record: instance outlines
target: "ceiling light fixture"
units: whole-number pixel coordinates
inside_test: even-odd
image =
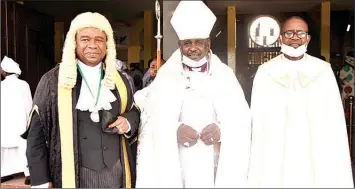
[[[349,25],[348,23],[347,30],[345,31],[349,32],[351,27],[350,23]]]

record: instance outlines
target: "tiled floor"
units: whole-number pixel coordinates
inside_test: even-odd
[[[1,188],[30,188],[30,186],[29,185],[25,185],[24,183],[25,179],[25,176],[21,173],[22,174],[18,174],[14,175],[14,179],[7,181],[3,183],[1,183]]]
[[[15,177],[15,178],[6,182],[2,183],[1,184],[1,188],[30,188],[30,186],[28,185],[24,185],[25,178],[23,174],[18,174],[13,176]],[[355,182],[355,164],[352,165],[353,175],[353,176]]]

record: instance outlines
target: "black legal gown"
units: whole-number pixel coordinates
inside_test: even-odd
[[[34,109],[31,113],[27,131],[21,136],[27,140],[27,150],[26,154],[31,177],[31,181],[32,185],[40,185],[48,182],[52,182],[54,188],[62,188],[62,180],[61,145],[59,129],[58,110],[58,80],[59,66],[56,66],[42,77],[37,87],[33,101]],[[128,160],[130,169],[131,185],[133,188],[135,185],[135,174],[137,138],[140,119],[140,111],[134,106],[132,90],[126,77],[120,73],[121,76],[126,86],[128,94],[127,108],[122,116],[128,120],[131,126],[130,137],[124,147],[121,142],[120,151],[125,147],[128,153]],[[72,89],[73,113],[73,130],[74,136],[78,136],[78,120],[76,106],[80,91],[81,81],[82,79],[78,71],[76,86]],[[75,179],[76,187],[80,189],[80,178],[81,158],[79,147],[79,137],[74,137]],[[117,89],[111,91],[117,96],[116,104],[111,103],[112,109],[119,108],[115,111],[120,113],[120,97]],[[122,187],[126,187],[125,181],[127,177],[124,164],[123,153],[120,153],[120,159],[122,163],[123,173],[123,183]],[[108,122],[101,125],[108,125],[115,120],[118,114],[111,119],[101,119],[102,111],[100,111],[100,122]],[[114,132],[107,128],[102,128],[102,132]],[[117,137],[124,137],[122,136],[117,134]]]

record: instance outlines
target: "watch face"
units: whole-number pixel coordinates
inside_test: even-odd
[[[278,22],[273,18],[269,16],[262,16],[254,20],[250,26],[249,31],[249,35],[252,40],[257,44],[264,47],[268,47],[274,44],[278,39],[280,35],[280,26]]]

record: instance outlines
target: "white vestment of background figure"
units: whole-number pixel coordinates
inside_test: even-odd
[[[25,132],[29,115],[32,108],[32,100],[30,88],[27,82],[19,79],[18,77],[21,73],[21,71],[18,64],[8,57],[5,57],[1,64],[3,70],[8,73],[14,73],[6,77],[1,83],[1,177],[12,175],[18,173],[24,172],[26,176],[30,176],[27,168],[26,149],[26,140],[22,139],[20,135]]]

